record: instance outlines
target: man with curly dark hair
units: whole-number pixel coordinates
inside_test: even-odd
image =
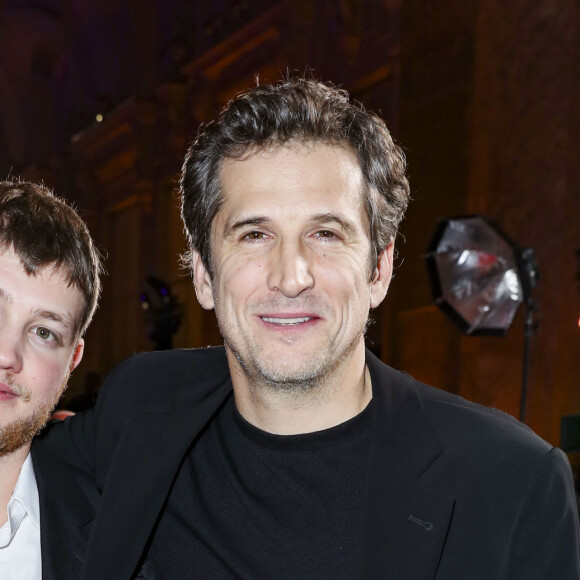
[[[369,312],[384,300],[391,280],[395,237],[409,199],[404,157],[382,120],[330,85],[300,78],[253,88],[230,102],[216,120],[203,128],[187,153],[182,174],[182,214],[189,240],[188,262],[201,306],[215,311],[225,347],[152,353],[133,356],[114,371],[101,391],[95,414],[70,419],[44,443],[62,449],[93,469],[102,500],[92,533],[83,578],[220,578],[354,579],[387,578],[403,580],[580,579],[578,521],[569,466],[564,456],[509,416],[420,383],[380,362],[365,347],[364,338]]]

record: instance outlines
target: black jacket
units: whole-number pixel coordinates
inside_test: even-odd
[[[78,580],[81,576],[87,546],[90,527],[95,517],[95,508],[100,498],[92,478],[85,472],[77,470],[58,454],[54,455],[49,449],[43,448],[39,454],[35,444],[32,451],[33,464],[39,494],[41,551],[42,561],[42,580]]]
[[[580,547],[578,517],[570,469],[565,455],[532,433],[530,429],[506,414],[471,403],[448,393],[417,382],[407,375],[389,368],[367,351],[367,361],[373,385],[373,432],[369,466],[362,578],[402,580],[580,580]],[[56,452],[93,478],[102,496],[87,548],[82,580],[130,579],[142,563],[147,541],[160,514],[181,461],[192,443],[231,393],[232,387],[223,347],[199,350],[180,350],[141,354],[128,359],[112,373],[100,393],[96,410],[66,420],[36,444],[36,453]]]

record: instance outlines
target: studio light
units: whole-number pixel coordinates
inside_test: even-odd
[[[524,335],[525,339],[522,396],[520,419],[524,422],[529,360],[529,342],[534,328],[533,316],[538,307],[532,299],[532,290],[539,279],[539,271],[532,248],[522,248],[507,236],[493,220],[480,214],[461,217],[444,219],[440,221],[425,254],[425,259],[434,302],[468,336],[505,336],[522,302],[526,308]]]

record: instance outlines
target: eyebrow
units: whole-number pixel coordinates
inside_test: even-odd
[[[1,288],[0,289],[0,300],[5,301],[3,302],[9,303],[13,301],[12,296],[6,292]]]
[[[343,218],[338,215],[331,213],[324,213],[312,216],[312,221],[319,224],[329,223],[336,223],[344,230],[348,233],[354,233],[356,229],[350,221]]]
[[[241,229],[247,226],[258,226],[266,224],[271,223],[270,219],[264,216],[257,216],[235,221],[226,225],[224,232],[224,237],[228,237]]]
[[[226,225],[224,233],[225,238],[229,236],[243,228],[249,226],[259,226],[271,223],[271,219],[265,216],[256,216],[238,220]],[[330,213],[313,214],[315,215],[310,216],[310,221],[316,224],[335,223],[348,233],[353,233],[356,229],[350,221],[344,219],[338,215],[328,212]]]
[[[47,319],[57,323],[70,335],[71,339],[74,338],[77,326],[75,319],[71,315],[65,314],[59,314],[48,310],[38,309],[33,312],[33,318]],[[9,304],[14,302],[13,296],[6,292],[4,289],[0,288],[0,300]]]
[[[34,312],[34,317],[47,319],[55,322],[60,325],[69,333],[71,337],[74,337],[76,325],[73,317],[67,314],[63,315],[58,314],[51,311],[45,310],[38,310]]]

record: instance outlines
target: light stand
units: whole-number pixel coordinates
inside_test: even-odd
[[[531,339],[536,326],[534,323],[534,312],[538,310],[538,304],[532,299],[532,290],[539,280],[539,270],[532,248],[519,249],[518,256],[518,269],[523,289],[525,310],[524,323],[524,351],[523,360],[522,389],[520,405],[520,421],[525,423],[526,413],[529,369],[531,354]]]
[[[534,314],[539,308],[532,298],[532,291],[539,279],[539,271],[532,248],[521,248],[503,232],[493,220],[480,214],[440,220],[425,256],[434,303],[468,336],[505,336],[520,305],[524,303],[526,309],[524,323],[524,354],[522,378],[522,392],[520,404],[520,420],[525,421],[526,405],[530,359],[530,346],[532,334],[535,329]]]

